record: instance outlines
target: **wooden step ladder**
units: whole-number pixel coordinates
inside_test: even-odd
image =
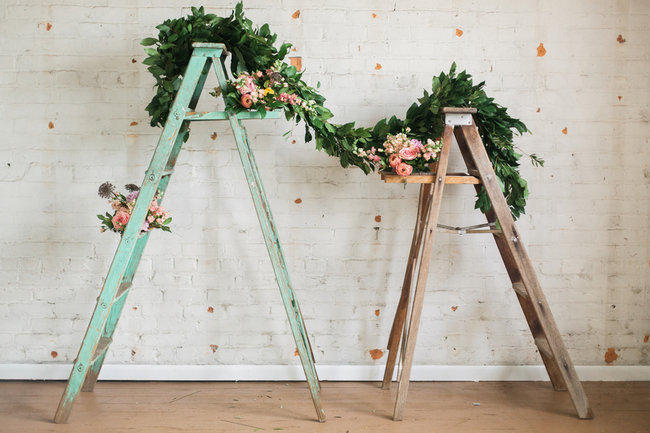
[[[393,416],[393,420],[401,420],[407,396],[411,370],[426,286],[431,255],[436,228],[463,233],[492,233],[517,297],[553,386],[558,391],[568,390],[580,419],[593,417],[588,401],[541,288],[535,272],[498,181],[492,165],[473,119],[476,108],[458,108],[448,107],[441,110],[445,115],[443,143],[439,159],[437,173],[415,174],[405,178],[389,173],[382,173],[382,179],[389,183],[421,183],[417,217],[401,293],[387,346],[389,351],[382,385],[382,389],[389,389],[398,353],[401,349],[401,370],[398,374],[398,389]],[[473,184],[478,193],[484,186],[491,203],[491,208],[487,214],[487,224],[462,228],[440,225],[438,221],[444,186],[450,184]],[[451,174],[447,172],[452,136],[455,136],[469,174]],[[419,261],[419,265],[414,294],[410,291]],[[484,226],[489,226],[487,230],[480,230]]]
[[[224,60],[228,54],[224,45],[219,43],[194,43],[191,57],[143,182],[137,200],[114,257],[77,357],[54,418],[57,423],[66,422],[79,391],[92,391],[96,382],[131,285],[150,232],[140,233],[149,206],[155,194],[162,200],[179,153],[189,131],[190,121],[228,120],[235,136],[237,147],[271,261],[292,332],[309,387],[319,422],[325,421],[325,414],[319,398],[320,388],[313,355],[303,319],[292,285],[278,237],[278,233],[262,183],[257,165],[241,120],[262,118],[257,112],[234,113],[226,111],[200,113],[194,112],[209,70],[213,66],[221,89],[226,89],[227,75]],[[266,113],[266,118],[280,118],[280,111]]]

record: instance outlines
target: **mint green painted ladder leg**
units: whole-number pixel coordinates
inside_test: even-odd
[[[180,88],[174,101],[157,146],[147,171],[131,217],[127,225],[114,257],[77,357],[54,418],[55,423],[62,423],[68,420],[75,399],[80,391],[92,391],[100,371],[142,254],[149,236],[149,232],[140,234],[140,230],[145,220],[148,206],[156,193],[162,200],[191,121],[229,120],[236,140],[238,150],[279,288],[319,421],[325,421],[325,414],[320,401],[320,388],[313,354],[302,315],[294,293],[275,225],[254,157],[249,145],[247,136],[240,120],[260,118],[257,112],[232,113],[224,111],[201,113],[194,112],[209,70],[213,66],[221,87],[225,88],[227,76],[223,61],[227,53],[223,44],[213,43],[196,43]],[[279,118],[279,112],[268,112],[266,118]]]

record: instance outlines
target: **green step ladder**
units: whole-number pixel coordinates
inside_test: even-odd
[[[192,55],[141,187],[132,215],[126,227],[112,262],[81,346],[54,418],[55,423],[63,423],[68,420],[75,399],[80,391],[93,391],[96,382],[131,285],[150,232],[140,233],[149,205],[157,192],[161,201],[168,184],[191,121],[228,120],[232,128],[245,174],[285,308],[319,421],[325,421],[325,414],[320,401],[320,387],[313,354],[302,315],[294,293],[275,225],[253,153],[249,146],[246,132],[240,120],[262,118],[258,112],[246,112],[234,113],[227,111],[200,113],[194,112],[209,71],[213,65],[221,89],[226,89],[227,75],[224,60],[228,54],[225,45],[218,43],[194,43]],[[266,113],[266,118],[280,118],[280,110]]]

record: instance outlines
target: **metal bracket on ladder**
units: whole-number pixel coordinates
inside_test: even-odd
[[[401,347],[401,371],[398,375],[399,384],[393,416],[394,420],[402,420],[409,383],[411,369],[428,275],[428,270],[436,227],[459,233],[483,232],[492,234],[533,337],[555,390],[568,390],[580,419],[594,417],[588,401],[544,296],[531,261],[526,251],[472,116],[478,110],[474,108],[444,107],[441,112],[445,114],[443,142],[436,175],[420,174],[412,183],[421,183],[417,217],[401,294],[388,341],[388,353],[382,388],[389,389],[392,380],[397,354]],[[453,135],[456,139],[470,176],[476,177],[479,181],[471,183],[477,193],[484,187],[491,204],[485,225],[458,227],[437,224],[445,184],[449,184],[447,168]],[[383,175],[382,179],[389,183],[393,183],[388,175]],[[487,225],[490,230],[476,230]],[[414,278],[416,282],[414,293],[412,287]]]
[[[290,326],[307,380],[318,420],[325,421],[325,414],[320,401],[320,387],[313,354],[302,315],[294,292],[278,237],[278,233],[264,189],[256,162],[241,120],[262,118],[258,112],[246,112],[234,113],[227,111],[206,112],[198,113],[194,111],[210,68],[214,69],[222,90],[227,85],[227,72],[223,61],[227,53],[224,45],[219,43],[194,43],[192,55],[142,184],[133,212],[123,234],[98,299],[96,306],[55,415],[54,421],[58,423],[66,422],[79,391],[92,391],[100,371],[127,296],[143,250],[149,237],[149,232],[140,233],[150,203],[156,194],[162,200],[191,121],[229,120],[243,167]],[[281,113],[276,111],[266,113],[266,118],[279,118]]]

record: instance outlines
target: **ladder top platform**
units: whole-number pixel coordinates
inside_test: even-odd
[[[477,108],[467,107],[443,107],[441,110],[442,113],[449,114],[473,114],[477,113]]]
[[[227,49],[226,48],[225,44],[221,43],[200,42],[193,42],[192,45],[193,48],[217,48],[221,49],[225,51]]]

